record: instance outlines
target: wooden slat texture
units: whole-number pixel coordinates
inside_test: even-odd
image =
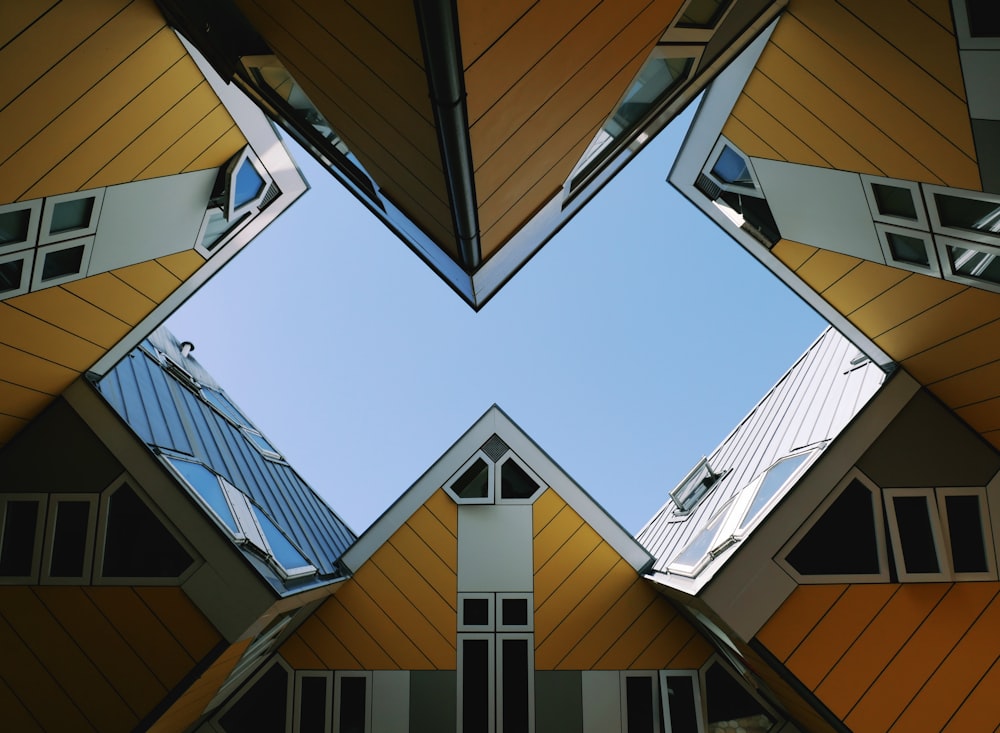
[[[173,254],[157,259],[156,262],[169,271],[176,278],[180,280],[185,280],[194,274],[205,262],[205,258],[195,250],[191,249]]]
[[[16,696],[6,683],[0,677],[0,708],[3,712],[5,725],[11,730],[20,731],[24,733],[44,733],[37,720],[32,714]]]
[[[964,290],[881,335],[878,343],[896,358],[901,361],[935,346],[957,335],[994,321],[1000,318],[1000,295],[975,288]]]
[[[816,250],[795,272],[813,289],[821,293],[862,262],[859,259],[827,250]]]
[[[63,288],[53,287],[14,298],[6,301],[8,305],[84,339],[105,349],[109,349],[123,337],[130,329],[129,324],[87,302]]]
[[[822,292],[823,297],[840,312],[850,314],[901,281],[909,275],[906,271],[867,261],[861,261],[854,267]]]
[[[165,627],[171,631],[192,658],[199,660],[205,656],[223,639],[180,587],[148,587],[136,589],[137,593]]]
[[[58,0],[45,0],[44,2],[24,3],[6,3],[0,4],[0,48],[4,47],[18,35],[44,15],[57,4]]]
[[[962,733],[966,731],[985,730],[997,730],[1000,726],[1000,707],[996,704],[1000,696],[1000,663],[994,663],[993,667],[970,694],[961,707],[951,719],[942,733]]]
[[[811,632],[828,610],[847,589],[847,585],[811,585],[797,587],[757,634],[758,640],[776,657],[781,661],[787,660],[799,645]]]
[[[6,382],[0,380],[0,411],[7,415],[27,419],[31,419],[41,411],[49,402],[52,396],[45,393],[30,389]]]
[[[90,342],[17,309],[8,302],[0,303],[0,341],[16,349],[28,352],[78,372],[82,372],[97,360],[103,353],[102,349]]]
[[[459,29],[461,34],[461,45],[463,57],[463,68],[467,68],[511,28],[510,27],[538,0],[513,0],[509,2],[484,4],[473,0],[459,0],[457,4]]]
[[[154,260],[140,263],[111,271],[114,276],[155,302],[161,302],[180,285],[180,280],[169,271]]]
[[[62,287],[86,301],[134,326],[153,310],[155,302],[109,272],[100,274],[84,279],[65,284]]]

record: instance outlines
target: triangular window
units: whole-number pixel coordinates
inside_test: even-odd
[[[175,578],[181,576],[192,564],[193,558],[146,504],[129,485],[123,484],[108,499],[102,570],[101,575],[106,578]]]

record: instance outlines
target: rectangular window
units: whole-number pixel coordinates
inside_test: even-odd
[[[78,581],[89,581],[96,517],[96,496],[72,495],[63,495],[58,498],[53,496],[48,524],[46,547],[48,551],[45,564],[44,579],[53,582]]]
[[[40,550],[43,531],[44,507],[43,498],[29,495],[9,495],[5,498],[0,498],[0,565],[0,578],[12,582],[37,581]]]
[[[940,236],[935,239],[945,277],[950,280],[1000,292],[1000,247]]]
[[[69,242],[39,248],[36,252],[36,263],[32,277],[31,286],[33,290],[50,287],[81,278],[86,276],[95,237],[91,236]]]
[[[923,187],[929,211],[932,231],[965,239],[992,244],[1000,243],[1000,196],[993,194],[967,191],[926,184]]]
[[[532,658],[533,654],[531,635],[498,634],[497,639],[497,676],[499,684],[497,690],[497,730],[501,733],[530,733],[533,729],[532,679],[534,670]]]
[[[714,471],[707,458],[703,458],[675,488],[669,494],[676,507],[676,511],[686,513],[691,511],[716,483],[721,477],[721,473]]]
[[[475,635],[468,634],[459,636],[458,674],[458,694],[460,733],[494,733],[494,639],[492,634]]]
[[[14,203],[0,206],[0,251],[11,251],[36,245],[42,204],[42,200],[38,199],[34,201]]]
[[[898,577],[902,581],[936,580],[945,579],[946,574],[942,567],[942,540],[937,508],[932,489],[908,490],[890,489],[884,491],[892,545]]]
[[[334,697],[333,715],[334,721],[334,733],[370,733],[371,723],[371,672],[337,672],[335,681],[336,691]]]
[[[494,593],[464,593],[459,595],[459,608],[458,631],[494,631]]]
[[[297,671],[295,675],[294,712],[293,730],[299,733],[327,733],[332,727],[332,675],[328,672]]]
[[[702,712],[700,688],[697,671],[662,670],[660,674],[660,689],[665,733],[704,733],[705,729]]]
[[[29,288],[31,269],[34,255],[32,251],[0,256],[0,298],[12,297],[28,292]]]
[[[660,718],[657,676],[657,672],[621,672],[621,693],[622,729],[623,733],[660,733]]]
[[[989,513],[984,491],[964,488],[943,488],[937,490],[938,506],[943,522],[945,542],[950,554],[952,570],[955,580],[987,580],[996,578],[994,552],[991,539],[992,534],[989,525]]]
[[[88,236],[96,233],[104,195],[104,188],[90,191],[70,193],[46,198],[41,220],[38,244],[45,244]]]
[[[876,222],[875,226],[883,256],[888,264],[904,269],[934,276],[941,276],[940,268],[935,247],[929,233],[913,229]]]

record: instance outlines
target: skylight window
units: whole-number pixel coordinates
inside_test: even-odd
[[[222,393],[211,388],[203,387],[200,391],[201,396],[214,408],[225,417],[239,426],[248,426],[249,422],[235,405]]]
[[[711,561],[712,557],[709,553],[716,544],[715,541],[732,505],[732,500],[720,509],[711,521],[695,535],[689,542],[671,561],[669,567],[669,571],[690,577],[694,577]]]
[[[753,491],[753,497],[739,526],[740,533],[744,532],[754,521],[762,511],[768,505],[778,496],[782,494],[784,489],[812,455],[813,451],[801,453],[784,458],[772,465],[756,483],[756,488],[752,485],[743,492]]]
[[[677,487],[670,492],[670,497],[676,507],[675,511],[681,513],[687,513],[691,511],[717,482],[723,475],[713,470],[706,457],[702,459]]]

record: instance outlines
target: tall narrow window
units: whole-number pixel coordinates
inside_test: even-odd
[[[66,498],[54,499],[49,534],[49,551],[46,577],[57,582],[61,580],[83,580],[89,577],[94,526],[96,497]]]
[[[532,707],[530,701],[532,689],[531,680],[533,673],[531,642],[531,635],[521,635],[499,634],[497,638],[498,652],[498,724],[497,728],[500,733],[528,733],[532,729],[531,720]]]
[[[622,730],[627,733],[660,733],[660,714],[657,696],[657,681],[654,673],[623,672],[622,677]]]
[[[938,513],[931,489],[913,491],[901,490],[886,490],[884,494],[888,513],[890,531],[897,572],[900,580],[931,580],[943,578],[942,558],[942,542]]]
[[[459,696],[461,733],[493,733],[494,728],[493,723],[495,701],[493,696],[494,682],[493,635],[459,635]]]
[[[334,733],[369,733],[371,722],[371,684],[370,673],[343,673],[338,673],[334,707]]]
[[[702,713],[700,688],[697,672],[662,670],[660,674],[660,693],[662,704],[665,733],[704,733],[704,721]]]
[[[332,727],[331,691],[331,676],[329,672],[297,671],[295,678],[295,696],[293,729],[298,733],[327,733]]]
[[[42,529],[41,525],[43,506],[41,499],[11,495],[4,499],[0,499],[0,511],[2,511],[2,525],[0,525],[0,577],[14,579],[27,580],[37,577],[38,567],[38,557]]]
[[[959,580],[977,580],[996,579],[995,562],[986,496],[984,489],[950,488],[937,489],[938,507],[943,522],[944,536],[949,552],[953,577]]]

